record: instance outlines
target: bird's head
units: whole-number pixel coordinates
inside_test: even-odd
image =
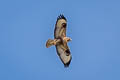
[[[68,37],[64,37],[63,40],[63,41],[67,42],[72,41],[72,39]]]

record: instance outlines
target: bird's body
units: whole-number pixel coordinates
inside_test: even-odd
[[[54,34],[54,40],[48,39],[47,43],[46,41],[46,46],[47,48],[53,45],[57,46],[56,47],[56,50],[58,54],[58,55],[63,63],[65,67],[68,67],[70,63],[72,58],[70,52],[69,48],[67,44],[67,42],[71,40],[68,36],[67,38],[66,35],[67,22],[66,18],[62,15],[58,16],[55,27]]]

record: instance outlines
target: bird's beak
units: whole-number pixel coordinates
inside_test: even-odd
[[[71,37],[70,40],[71,41],[72,41]]]

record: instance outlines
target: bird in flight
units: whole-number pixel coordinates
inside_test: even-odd
[[[70,40],[71,42],[71,38],[67,37],[66,36],[67,23],[67,19],[62,15],[58,16],[55,26],[54,33],[54,39],[52,40],[53,39],[48,39],[46,43],[46,47],[48,48],[53,45],[55,45],[57,53],[59,57],[64,65],[64,67],[69,67],[69,65],[71,61],[72,57],[70,51],[70,50],[67,44]]]

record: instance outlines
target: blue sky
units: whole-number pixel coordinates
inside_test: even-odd
[[[61,0],[18,0],[2,0],[0,3],[0,80],[120,80],[120,1],[118,0]],[[62,63],[58,57],[54,46],[50,48],[45,48],[45,43],[48,38],[53,38],[54,27],[56,20],[57,16],[62,13],[67,19],[68,23],[67,36],[71,37],[72,41],[68,43],[72,54],[72,60],[69,68],[64,68]]]

